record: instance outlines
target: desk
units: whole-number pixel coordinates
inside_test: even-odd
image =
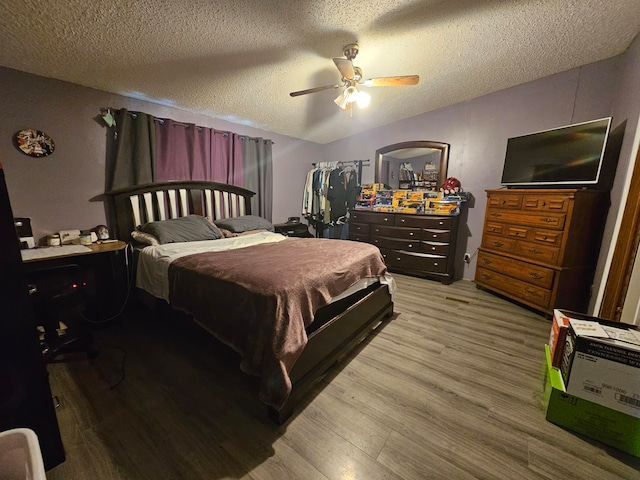
[[[76,264],[80,266],[87,283],[88,300],[87,305],[87,316],[98,321],[111,317],[117,313],[125,300],[128,283],[126,264],[126,243],[122,241],[115,241],[107,243],[93,244],[88,246],[70,245],[36,248],[21,251],[23,263],[27,278],[35,272],[65,265]]]

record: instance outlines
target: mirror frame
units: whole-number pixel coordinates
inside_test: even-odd
[[[383,155],[399,150],[411,148],[428,148],[440,150],[440,165],[437,190],[439,190],[443,185],[447,177],[449,153],[450,145],[442,142],[428,141],[407,141],[386,146],[376,150],[376,154],[374,180],[375,183],[381,183],[381,177],[383,161]]]

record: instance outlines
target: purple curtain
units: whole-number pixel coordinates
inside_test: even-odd
[[[210,128],[211,147],[210,148],[211,168],[212,172],[209,180],[238,186],[243,186],[243,160],[241,140],[240,136],[231,132],[217,131]]]
[[[182,124],[169,119],[156,122],[155,132],[156,134],[155,181],[160,182],[175,180],[204,180],[243,186],[242,149],[239,136],[230,132],[217,131],[206,127],[199,127],[192,124]]]

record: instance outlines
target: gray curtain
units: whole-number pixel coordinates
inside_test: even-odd
[[[139,112],[129,112],[125,109],[120,109],[115,113],[116,125],[109,128],[110,143],[107,158],[105,188],[106,192],[141,184],[152,183],[154,178],[153,169],[155,154],[155,124],[153,116]]]
[[[267,139],[247,137],[241,137],[242,145],[244,187],[257,193],[252,200],[252,213],[260,216],[272,222],[273,181],[272,166],[272,141]]]

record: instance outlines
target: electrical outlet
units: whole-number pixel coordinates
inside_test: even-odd
[[[465,253],[464,256],[464,262],[468,264],[470,263],[471,259],[471,254],[467,253]]]

